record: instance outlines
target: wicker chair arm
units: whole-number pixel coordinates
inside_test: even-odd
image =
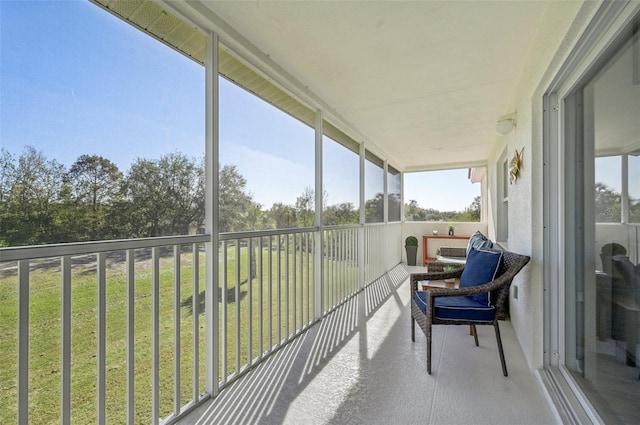
[[[417,291],[418,287],[418,282],[426,280],[440,280],[452,278],[458,278],[462,275],[463,267],[461,264],[458,268],[457,266],[453,271],[443,272],[445,271],[440,271],[421,273],[412,273],[410,279],[412,292]],[[431,268],[431,264],[429,267]]]
[[[430,289],[428,292],[434,291],[433,297],[450,296],[462,296],[477,295],[494,291],[496,291],[508,285],[513,277],[503,275],[492,281],[485,284],[461,288],[438,288]]]

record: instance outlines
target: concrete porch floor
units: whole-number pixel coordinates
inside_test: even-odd
[[[410,339],[409,272],[423,268],[400,266],[372,284],[287,346],[256,367],[253,371],[223,390],[216,399],[205,402],[178,423],[183,424],[293,424],[297,425],[334,424],[548,424],[559,423],[534,375],[530,372],[509,320],[500,324],[509,376],[503,377],[493,327],[477,327],[480,345],[476,348],[467,326],[435,326],[433,343],[433,375],[426,374],[426,339],[417,326],[415,344]]]

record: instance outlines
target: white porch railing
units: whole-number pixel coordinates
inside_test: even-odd
[[[197,313],[185,318],[181,307],[197,312],[201,267],[201,246],[210,240],[209,235],[199,235],[9,248],[0,249],[0,279],[2,322],[2,397],[1,416],[10,424],[17,418],[18,423],[106,423],[158,423],[160,416],[179,416],[185,400],[198,400],[202,393],[200,324]]]
[[[365,282],[369,283],[381,276],[387,271],[386,264],[387,262],[384,256],[385,254],[387,244],[385,232],[387,226],[382,223],[378,224],[370,224],[365,226]]]
[[[313,278],[315,229],[289,229],[281,230],[220,234],[220,266],[219,287],[220,319],[219,323],[220,357],[220,388],[224,387],[272,352],[307,328],[315,319],[313,308],[314,289]]]
[[[325,314],[339,305],[360,289],[358,278],[358,237],[359,225],[345,226],[328,227],[323,230],[323,313]]]
[[[0,328],[2,336],[0,414],[1,422],[36,423],[150,423],[172,422],[205,398],[205,355],[204,308],[205,244],[211,241],[210,235],[198,235],[23,247],[0,249]],[[389,230],[383,225],[325,227],[321,234],[314,228],[220,234],[219,243],[218,303],[219,381],[217,390],[222,389],[383,274],[394,259],[387,258],[399,231],[395,225]],[[322,292],[316,292],[315,269],[322,262]],[[316,253],[316,237],[321,237],[322,253]],[[399,257],[400,246],[392,248],[391,257]],[[359,262],[364,262],[364,271],[360,273]]]

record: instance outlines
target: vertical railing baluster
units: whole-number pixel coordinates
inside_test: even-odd
[[[126,253],[126,283],[127,287],[126,304],[127,325],[126,330],[126,337],[127,379],[127,387],[126,394],[127,404],[126,408],[127,424],[132,425],[135,423],[135,250],[129,248]]]
[[[62,352],[62,381],[60,399],[60,423],[67,425],[71,423],[71,257],[64,255],[62,259],[61,269],[62,275],[61,283],[62,287]]]
[[[181,341],[180,337],[181,331],[180,308],[181,290],[181,252],[180,245],[174,245],[174,415],[179,415],[181,407],[181,399],[180,395],[181,383],[181,376],[180,372],[181,362]]]
[[[365,227],[364,250],[364,255],[365,259],[364,266],[365,279],[364,283],[365,285],[370,282],[369,281],[369,257],[370,253],[369,246],[369,236],[370,232],[369,231],[370,227]]]
[[[97,424],[102,425],[106,423],[106,254],[102,252],[97,254],[97,286],[98,290],[97,299],[97,343],[98,347],[97,358]]]
[[[199,245],[195,242],[192,247],[193,259],[192,263],[193,265],[193,296],[192,298],[193,324],[193,390],[192,397],[194,402],[198,402],[200,394],[199,383],[199,352],[200,348],[199,343],[199,316],[200,312],[199,299]]]
[[[159,328],[160,316],[160,281],[159,258],[159,247],[153,247],[152,250],[152,404],[151,408],[152,424],[158,424],[160,419],[159,416],[159,396],[160,384],[159,369],[160,357],[159,348],[160,332]]]
[[[325,304],[323,313],[328,311],[332,302],[331,297],[331,264],[330,259],[331,239],[332,231],[330,230],[325,233],[324,250],[323,256],[325,260],[324,280],[326,284],[325,293]]]
[[[301,232],[300,237],[300,245],[299,266],[300,264],[299,270],[300,272],[298,281],[300,288],[300,308],[299,306],[300,314],[299,312],[300,318],[300,328],[301,330],[304,326],[304,272],[303,268],[304,264],[304,238],[305,234]]]
[[[327,289],[326,304],[325,311],[329,311],[333,302],[333,282],[332,269],[331,252],[333,245],[332,238],[333,240],[333,230],[327,231],[327,236],[325,252],[326,266],[326,274]]]
[[[236,263],[235,295],[236,315],[236,333],[235,337],[236,341],[236,349],[235,358],[236,362],[235,369],[236,374],[240,372],[241,358],[240,359],[241,349],[241,319],[240,312],[241,308],[240,295],[240,278],[241,268],[240,245],[240,239],[236,239],[235,253]]]
[[[360,287],[360,267],[359,269],[360,261],[360,251],[362,248],[358,242],[358,237],[359,229],[353,229],[353,233],[352,235],[353,239],[352,244],[353,242],[353,292],[357,291]]]
[[[289,295],[290,291],[289,285],[290,281],[290,272],[289,268],[290,264],[289,258],[290,252],[290,242],[291,235],[287,235],[285,241],[285,297],[286,301],[285,308],[285,316],[286,324],[285,333],[286,338],[289,338],[290,334],[290,304],[289,306],[290,299]]]
[[[62,327],[61,374],[61,424],[67,425],[71,424],[71,323],[72,312],[71,301],[71,256],[63,256],[61,262],[61,268],[62,276],[61,283],[62,289],[61,293],[62,301],[62,314],[61,323]]]
[[[270,351],[274,345],[273,340],[273,287],[272,289],[273,281],[273,263],[272,265],[273,257],[272,253],[273,243],[273,236],[269,236],[268,243],[268,267],[267,265],[268,273],[268,317],[269,339],[269,347]]]
[[[342,230],[337,230],[336,233],[336,280],[339,290],[339,296],[337,301],[338,305],[344,301],[346,295],[344,283],[342,279],[342,259],[341,255],[342,251],[342,237],[343,233]]]
[[[277,344],[280,345],[282,338],[281,332],[282,326],[282,300],[281,287],[282,283],[281,270],[281,244],[282,242],[280,233],[277,236],[278,245],[277,264],[277,295],[278,309],[277,307],[278,330],[277,332],[278,340]]]
[[[333,271],[333,258],[332,258],[334,246],[334,236],[335,230],[330,230],[327,235],[327,248],[326,252],[327,266],[327,282],[328,286],[327,305],[327,311],[331,310],[333,306],[335,294],[334,296],[335,289]]]
[[[338,304],[339,300],[339,284],[337,276],[337,270],[336,257],[338,240],[338,231],[334,229],[332,240],[332,255],[331,253],[332,260],[332,264],[333,298],[332,307],[334,307]]]
[[[18,424],[28,424],[29,396],[29,306],[30,302],[29,297],[29,282],[30,278],[29,273],[29,260],[22,260],[18,262],[18,279],[19,283],[18,296],[18,317],[19,321],[18,332],[18,353],[17,364],[18,386],[17,400],[18,404]]]
[[[247,325],[248,329],[247,336],[248,339],[247,344],[247,365],[251,366],[253,362],[253,290],[252,292],[253,284],[253,270],[252,266],[254,261],[253,256],[253,239],[248,237],[247,242]]]
[[[258,293],[259,303],[258,307],[259,325],[258,353],[258,357],[261,358],[264,351],[263,348],[263,335],[264,325],[263,327],[264,314],[263,301],[264,303],[263,294],[263,239],[261,236],[258,240],[258,250],[259,254],[257,258],[258,276]]]
[[[306,232],[299,236],[302,240],[302,247],[300,251],[300,291],[302,295],[300,297],[300,315],[302,322],[302,326],[306,325],[305,316],[310,315],[306,308],[308,304],[304,301],[309,297],[309,292],[307,286],[307,282],[305,270],[305,261],[307,257],[307,252],[309,240]]]
[[[293,318],[293,332],[295,333],[297,329],[297,266],[297,256],[298,234],[292,234],[293,241],[292,264],[291,268],[293,276],[292,292],[293,308],[292,316]]]
[[[312,271],[312,266],[314,269],[317,265],[315,261],[312,262],[312,258],[314,258],[315,248],[315,237],[314,233],[309,233],[310,243],[311,243],[309,252],[307,256],[307,285],[308,289],[307,308],[308,315],[307,316],[307,322],[310,322],[314,316],[312,311],[313,305],[311,301],[315,296],[315,292],[316,291],[312,292],[315,280],[313,279],[314,274]],[[316,284],[321,285],[321,282],[317,282]]]
[[[223,254],[222,252],[222,276],[221,280],[222,284],[221,292],[222,314],[222,319],[221,323],[222,327],[222,345],[221,349],[222,353],[222,373],[221,378],[223,383],[227,383],[228,371],[228,358],[229,354],[228,351],[229,347],[228,340],[228,296],[227,298],[228,290],[228,241],[224,240],[222,243]]]
[[[309,244],[309,233],[305,232],[302,236],[304,243],[304,250],[302,251],[301,262],[301,286],[303,289],[305,295],[302,299],[303,306],[302,307],[303,313],[302,318],[303,326],[308,324],[308,306],[309,292],[307,276],[307,264]]]

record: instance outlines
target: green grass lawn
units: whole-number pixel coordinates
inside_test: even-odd
[[[262,251],[262,278],[246,279],[249,274],[248,250],[246,246],[240,248],[230,245],[227,250],[226,304],[219,303],[221,327],[226,308],[227,340],[220,343],[221,351],[226,347],[226,363],[220,357],[221,376],[236,373],[236,315],[240,314],[240,366],[260,355],[259,329],[262,323],[262,352],[266,351],[278,342],[278,329],[283,339],[313,319],[313,284],[313,259],[300,261],[300,250],[294,254],[264,247]],[[61,353],[61,281],[59,261],[54,261],[45,267],[37,267],[30,273],[30,379],[29,384],[30,424],[60,423]],[[95,423],[97,397],[96,282],[95,261],[84,265],[74,265],[72,275],[72,370],[71,411],[73,423]],[[124,262],[108,260],[107,275],[106,389],[107,422],[124,424],[126,417],[126,291]],[[151,416],[151,363],[152,301],[150,260],[136,260],[135,283],[135,405],[136,423],[149,423]],[[17,404],[17,277],[9,272],[0,277],[0,363],[0,423],[15,423]],[[173,254],[160,259],[160,417],[172,414],[174,401],[174,330],[173,305],[174,301]],[[181,253],[181,281],[180,285],[181,315],[181,405],[192,399],[193,369],[192,252]],[[200,314],[200,391],[204,392],[204,324],[204,317]],[[204,304],[204,254],[200,253],[200,303]],[[251,321],[249,321],[249,287],[251,287]],[[250,326],[252,330],[251,354],[248,347]],[[235,301],[236,284],[240,293],[239,303]],[[235,267],[239,252],[240,275]],[[270,304],[268,295],[270,288],[273,296]],[[220,287],[226,281],[219,276]],[[278,287],[283,298],[278,301]],[[279,305],[281,313],[279,322],[277,315]],[[276,266],[280,261],[280,274]],[[288,287],[289,300],[285,296]]]

